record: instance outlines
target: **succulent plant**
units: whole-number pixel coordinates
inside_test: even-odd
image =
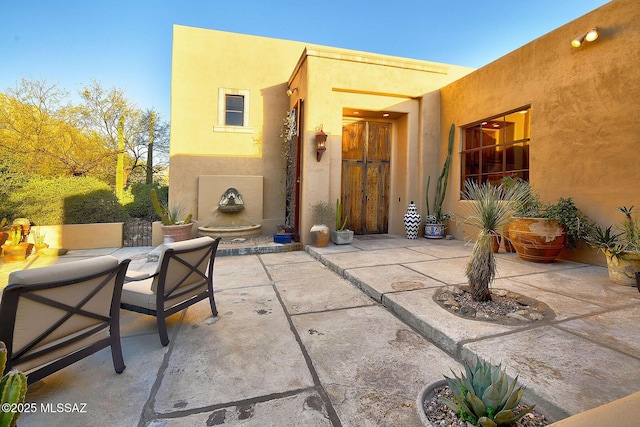
[[[182,207],[179,205],[170,205],[167,203],[160,202],[156,189],[152,189],[150,195],[152,204],[156,212],[161,219],[163,225],[167,226],[172,225],[187,224],[191,222],[192,218],[192,214],[188,214],[184,220],[181,220],[182,216]]]
[[[483,362],[478,358],[473,369],[465,363],[465,372],[459,376],[454,373],[454,378],[445,377],[447,383],[454,395],[453,399],[442,398],[442,402],[458,413],[460,418],[470,422],[477,426],[488,427],[495,427],[514,423],[525,415],[533,410],[535,405],[527,407],[519,411],[517,408],[524,393],[524,387],[517,387],[517,376],[512,382],[500,365],[496,366]]]
[[[4,408],[6,403],[13,407],[17,407],[24,402],[27,389],[27,379],[24,373],[17,370],[12,370],[0,378],[0,405]],[[0,427],[12,427],[16,425],[17,420],[20,416],[20,412],[2,411],[0,414]],[[7,350],[5,344],[0,341],[0,373],[4,372],[7,358]]]

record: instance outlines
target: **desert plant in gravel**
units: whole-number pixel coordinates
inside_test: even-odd
[[[509,220],[513,208],[525,202],[529,196],[529,190],[527,185],[519,183],[506,187],[504,185],[494,186],[487,182],[480,184],[474,181],[468,180],[465,184],[464,198],[468,201],[465,205],[467,212],[464,222],[480,229],[464,274],[468,279],[473,300],[478,301],[491,301],[491,294],[489,287],[495,277],[497,267],[492,245],[492,239],[498,236],[501,229]]]
[[[454,396],[453,399],[441,399],[447,406],[458,413],[459,417],[477,426],[488,427],[493,427],[511,425],[533,410],[535,405],[519,410],[517,408],[524,393],[524,386],[517,387],[517,378],[510,380],[500,365],[493,365],[483,362],[478,358],[473,368],[465,364],[465,373],[458,375],[453,372],[454,378],[444,377]]]

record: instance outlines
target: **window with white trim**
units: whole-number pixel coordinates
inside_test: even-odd
[[[250,90],[223,88],[219,88],[218,99],[218,112],[217,123],[214,127],[214,132],[229,132],[250,133],[254,131],[250,126],[249,116],[250,106]]]

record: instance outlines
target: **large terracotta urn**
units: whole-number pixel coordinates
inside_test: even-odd
[[[192,233],[193,222],[185,224],[171,225],[161,225],[163,236],[163,243],[171,243],[191,239]]]
[[[541,263],[549,263],[553,262],[565,246],[566,236],[566,229],[557,220],[544,218],[514,217],[509,225],[509,238],[519,258],[526,261]]]

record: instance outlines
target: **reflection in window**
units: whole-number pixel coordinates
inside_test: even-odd
[[[461,154],[462,168],[461,190],[464,190],[464,184],[468,178],[480,184],[488,181],[494,185],[499,185],[501,180],[505,176],[518,177],[526,181],[529,180],[530,115],[530,109],[528,107],[523,109],[479,122],[463,128],[463,149]]]

